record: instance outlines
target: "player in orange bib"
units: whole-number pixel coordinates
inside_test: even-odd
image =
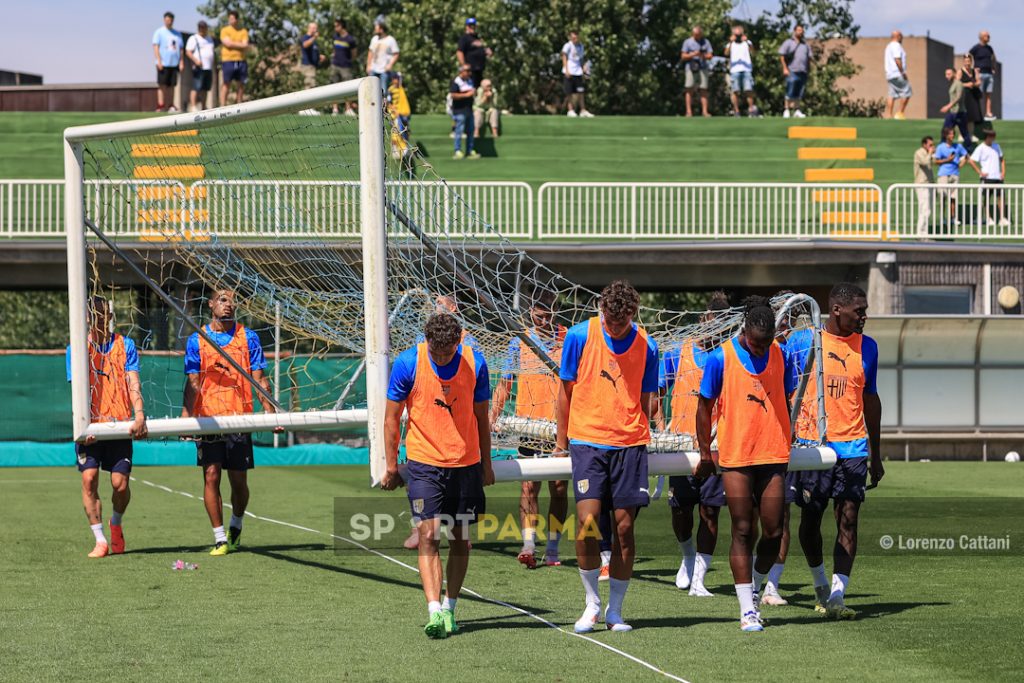
[[[787,355],[775,341],[775,317],[765,297],[749,297],[745,302],[744,322],[740,334],[714,350],[706,360],[697,411],[696,428],[701,460],[695,474],[701,477],[715,472],[711,446],[712,410],[718,400],[718,459],[732,522],[731,567],[740,608],[742,631],[763,631],[756,593],[779,553],[784,513],[784,479],[790,455],[791,429],[787,399],[796,376]],[[754,512],[755,505],[759,511],[761,534],[757,547],[757,561],[752,568]]]
[[[204,417],[251,414],[253,410],[253,389],[249,380],[236,370],[223,356],[229,356],[269,393],[271,389],[269,379],[265,374],[266,362],[258,335],[236,322],[235,294],[231,289],[216,290],[209,302],[212,318],[205,330],[220,349],[215,348],[194,332],[186,343],[185,368],[187,379],[184,390],[182,417]],[[210,554],[218,557],[239,548],[244,514],[249,500],[247,472],[254,467],[252,442],[250,434],[229,434],[200,437],[197,441],[197,465],[204,469],[204,503],[213,529],[215,544]],[[227,533],[224,528],[222,499],[220,489],[222,470],[227,470],[231,491],[232,513]],[[275,407],[260,394],[259,399],[265,412],[274,413]]]
[[[868,475],[874,487],[885,475],[880,453],[881,404],[876,385],[878,350],[876,342],[862,333],[867,317],[867,298],[863,289],[851,283],[838,283],[831,291],[829,298],[829,317],[822,332],[823,373],[825,385],[825,411],[827,418],[827,446],[835,450],[838,460],[830,471],[800,473],[796,503],[802,508],[799,536],[812,575],[817,601],[816,609],[835,619],[854,619],[857,613],[845,605],[845,595],[857,550],[857,531],[860,505],[865,499]],[[833,551],[834,571],[830,585],[825,575],[821,521],[831,499],[837,533]],[[814,411],[804,410],[798,420],[797,435],[801,441],[817,442],[818,436]],[[813,375],[805,394],[810,397],[817,395]],[[817,405],[805,399],[804,408]]]
[[[125,549],[122,520],[131,496],[129,485],[133,454],[132,439],[145,439],[147,432],[139,374],[139,360],[135,344],[130,338],[111,332],[112,319],[109,301],[102,297],[93,295],[89,300],[90,326],[89,341],[91,412],[91,422],[133,421],[129,429],[131,438],[99,441],[93,436],[87,436],[83,442],[75,444],[78,468],[81,474],[83,504],[96,544],[87,557],[96,558],[123,553]],[[111,473],[113,515],[110,519],[110,544],[103,533],[102,509],[98,491],[100,468]],[[66,352],[67,380],[71,381],[71,346]]]
[[[554,422],[559,383],[558,378],[522,339],[517,337],[510,341],[503,377],[496,390],[491,412],[492,425],[496,422],[515,386],[515,413],[517,417]],[[534,293],[529,313],[533,326],[527,333],[556,363],[560,362],[562,347],[567,329],[554,321],[557,314],[557,298],[553,292],[542,290]],[[540,481],[523,481],[521,485],[520,510],[523,545],[517,559],[530,570],[536,567],[535,547],[539,509]],[[547,534],[546,547],[542,561],[547,566],[560,566],[559,541],[567,513],[567,480],[548,481],[551,496],[548,516],[543,526]],[[545,451],[549,453],[554,450],[554,444],[524,439],[518,449],[522,457],[536,457]]]
[[[380,486],[387,491],[406,483],[414,522],[419,530],[419,571],[428,606],[429,621],[423,630],[429,638],[445,638],[458,630],[454,611],[467,570],[470,551],[469,528],[486,510],[484,487],[494,483],[488,413],[490,391],[487,367],[483,355],[462,342],[462,328],[453,314],[436,313],[427,320],[424,341],[397,356],[390,376],[384,430],[387,470]],[[443,525],[449,528],[446,596],[441,603],[441,591],[444,575],[438,549]],[[407,465],[404,475],[400,475],[398,465],[402,413],[408,411],[405,441]]]
[[[597,521],[603,510],[614,512],[610,569],[610,597],[604,616],[607,629],[623,633],[633,628],[622,618],[622,605],[631,577],[635,555],[634,522],[639,508],[649,504],[647,449],[652,401],[658,390],[658,349],[656,343],[634,321],[639,309],[639,294],[627,281],[613,281],[600,293],[600,314],[571,328],[566,335],[560,367],[561,388],[558,399],[556,448],[570,452],[578,524],[576,549],[580,575],[585,590],[586,608],[574,627],[577,634],[593,631],[600,616],[601,600],[598,592],[600,563]]]

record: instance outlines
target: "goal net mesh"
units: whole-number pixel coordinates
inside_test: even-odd
[[[361,360],[364,353],[364,300],[361,245],[358,118],[294,111],[223,125],[180,130],[170,134],[116,137],[84,143],[85,215],[194,320],[209,323],[208,301],[215,290],[234,290],[241,323],[259,335],[279,403],[288,412],[365,407]],[[495,445],[513,454],[522,446],[544,454],[553,451],[555,384],[550,370],[560,359],[560,330],[596,315],[598,294],[555,273],[500,234],[489,216],[513,211],[514,196],[497,194],[476,207],[435,173],[424,150],[402,137],[390,117],[385,116],[383,140],[386,162],[387,279],[391,358],[421,340],[425,320],[438,309],[455,313],[466,331],[466,342],[485,355],[497,393],[493,418]],[[116,330],[134,339],[146,360],[141,376],[149,417],[175,417],[181,414],[185,346],[194,329],[131,275],[123,258],[100,244],[88,230],[90,291],[113,300]],[[639,321],[665,352],[708,351],[737,333],[743,313],[737,308],[708,313],[643,308]],[[684,365],[665,397],[653,449],[672,452],[694,449],[692,400],[674,400],[674,392],[695,390]],[[538,300],[554,311],[552,328],[537,327],[531,309]],[[808,327],[807,316],[794,315],[793,327]]]

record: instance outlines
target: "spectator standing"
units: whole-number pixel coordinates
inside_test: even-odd
[[[300,37],[300,65],[299,69],[304,79],[304,86],[307,90],[316,86],[316,71],[319,66],[326,61],[326,56],[321,54],[317,42],[319,35],[317,22],[310,22],[307,27],[307,32]]]
[[[476,138],[480,137],[484,129],[485,119],[489,125],[493,138],[499,138],[500,112],[500,106],[498,94],[491,80],[485,78],[480,84],[474,103],[474,124]]]
[[[455,123],[454,154],[453,159],[459,160],[465,157],[471,159],[476,159],[480,156],[474,149],[474,128],[473,105],[476,92],[471,76],[471,70],[469,64],[460,65],[458,76],[451,82],[450,93],[452,100],[452,116]],[[461,146],[463,133],[466,137],[466,154],[462,153]]]
[[[742,26],[736,25],[732,29],[729,43],[725,46],[725,54],[729,60],[730,86],[734,117],[740,116],[739,94],[746,96],[748,116],[755,117],[759,114],[754,102],[754,86],[752,56],[755,50],[752,42],[748,39]]]
[[[368,75],[379,77],[383,89],[386,95],[389,90],[390,75],[400,55],[398,43],[393,36],[389,35],[386,23],[381,17],[374,23],[374,35],[369,44],[367,56],[367,64],[366,68]]]
[[[248,67],[246,59],[246,55],[250,48],[248,29],[240,27],[238,11],[228,11],[228,26],[221,29],[220,33],[222,70],[221,105],[227,105],[232,83],[236,83],[236,103],[241,103],[244,99],[244,91],[248,76]]]
[[[357,57],[357,40],[348,33],[345,19],[339,18],[334,20],[333,51],[329,75],[331,84],[353,80],[353,71],[352,66]],[[345,103],[345,115],[355,116],[352,100],[348,99]],[[333,114],[338,114],[338,105],[336,102],[333,106]]]
[[[173,100],[174,90],[178,82],[183,43],[181,33],[173,28],[174,14],[167,11],[163,16],[163,25],[154,32],[152,43],[156,63],[158,90],[158,101],[156,111],[178,112]]]
[[[477,21],[474,17],[466,18],[464,34],[459,38],[456,55],[459,65],[469,64],[471,71],[471,77],[474,84],[479,85],[483,83],[483,76],[486,65],[487,59],[492,56],[493,52],[476,33]]]
[[[935,180],[932,165],[935,148],[933,137],[925,136],[921,141],[921,147],[915,152],[913,161],[914,165],[914,184],[923,186],[915,188],[918,204],[917,234],[921,238],[928,238],[928,225],[931,214],[931,189],[928,185],[933,184]]]
[[[977,125],[984,123],[980,73],[974,63],[974,59],[970,53],[963,54],[962,63],[958,77],[963,87],[962,106],[966,116],[967,124],[971,137],[965,143],[972,146],[975,140],[974,135],[974,130]]]
[[[567,116],[574,117],[592,118],[594,116],[585,108],[585,78],[588,74],[588,68],[584,60],[585,52],[584,47],[580,41],[577,31],[569,31],[568,40],[563,46],[561,52],[562,70],[564,79],[563,87],[567,100]]]
[[[997,119],[992,111],[992,95],[994,88],[996,69],[996,57],[993,49],[990,45],[990,35],[988,31],[980,31],[979,36],[979,42],[969,50],[973,58],[975,66],[980,73],[980,86],[984,102],[985,120],[991,121]]]
[[[945,114],[944,127],[952,129],[958,126],[965,145],[969,148],[973,147],[970,128],[968,126],[967,117],[963,101],[964,95],[964,86],[958,78],[955,70],[948,67],[945,71],[946,80],[949,84],[949,102],[940,109],[941,113]]]
[[[1002,185],[1005,179],[1005,159],[999,145],[995,142],[996,134],[993,129],[988,129],[985,133],[983,142],[977,146],[969,158],[969,163],[979,175],[982,184],[986,186],[983,190],[983,212],[988,227],[995,227],[995,221],[990,212],[993,199],[998,205],[999,227],[1009,227],[1010,223],[1005,215],[1005,210]]]
[[[205,108],[207,95],[212,87],[215,56],[215,43],[208,33],[208,24],[201,19],[197,25],[197,33],[191,36],[186,43],[185,52],[193,64],[192,79],[192,89],[190,93],[189,111],[193,112]]]
[[[799,108],[804,95],[808,78],[810,66],[813,60],[813,52],[809,44],[805,40],[805,31],[803,26],[797,25],[794,29],[792,37],[783,42],[778,51],[783,74],[786,79],[785,106],[783,117],[788,118],[792,116],[803,119],[805,115]]]
[[[888,93],[886,113],[886,118],[905,119],[905,111],[913,93],[907,74],[907,54],[902,46],[903,34],[897,30],[892,32],[891,41],[887,46],[884,53],[884,65],[885,73],[888,84]]]
[[[694,26],[690,37],[682,43],[680,56],[684,66],[684,80],[686,116],[692,117],[692,96],[695,91],[699,91],[702,113],[703,117],[710,117],[708,105],[708,97],[710,74],[710,61],[713,55],[711,43],[704,36],[701,26]]]
[[[964,146],[955,142],[955,132],[953,128],[947,125],[942,128],[942,141],[937,147],[934,154],[935,163],[939,165],[937,182],[941,185],[958,185],[960,180],[960,170],[968,158],[968,152]],[[944,193],[948,197],[950,222],[954,227],[960,224],[956,211],[957,192],[954,186]]]

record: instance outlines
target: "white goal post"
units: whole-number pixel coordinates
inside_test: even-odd
[[[65,199],[70,331],[73,438],[79,442],[90,436],[100,439],[127,438],[130,422],[91,422],[90,406],[88,297],[90,292],[86,233],[84,145],[90,141],[191,131],[304,110],[359,97],[359,147],[360,217],[364,263],[363,284],[365,293],[367,409],[266,413],[217,417],[149,419],[149,435],[156,437],[262,431],[278,427],[308,430],[366,423],[371,432],[383,430],[383,408],[387,383],[389,343],[387,321],[386,241],[384,211],[384,118],[380,80],[374,76],[351,81],[200,112],[70,128],[64,131]],[[373,439],[371,449],[383,449],[381,439]],[[383,460],[382,456],[370,457],[371,464]]]

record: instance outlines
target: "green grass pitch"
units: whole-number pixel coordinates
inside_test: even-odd
[[[248,519],[243,538],[245,550],[220,559],[207,556],[211,533],[200,501],[176,492],[200,495],[202,478],[195,468],[136,468],[125,526],[128,554],[88,561],[92,541],[80,506],[78,475],[73,468],[0,469],[3,521],[0,532],[0,680],[199,680],[498,681],[670,680],[621,653],[687,681],[1009,681],[1022,679],[1021,603],[1017,589],[1021,536],[1015,525],[1009,554],[883,553],[877,546],[879,532],[943,535],[1007,528],[1024,504],[1024,468],[1003,463],[890,463],[883,485],[871,493],[863,512],[861,551],[847,603],[862,613],[857,622],[828,622],[813,613],[809,576],[800,550],[794,548],[782,584],[792,606],[763,609],[770,623],[764,634],[741,634],[727,563],[728,533],[723,533],[707,583],[715,599],[688,598],[671,583],[678,563],[665,500],[656,502],[638,519],[638,562],[624,611],[636,630],[627,634],[597,633],[585,640],[551,628],[543,619],[569,632],[583,605],[571,544],[563,540],[564,567],[528,572],[515,562],[515,542],[475,542],[466,586],[489,600],[464,595],[457,610],[464,632],[444,641],[429,641],[421,632],[427,613],[416,573],[384,557],[356,549],[336,551],[333,542],[335,497],[386,501],[400,507],[404,493],[367,492],[365,467],[258,468],[253,472],[250,512],[285,523]],[[517,483],[489,488],[489,497],[514,502]],[[176,559],[200,563],[194,572],[171,571]],[[384,553],[415,566],[413,552],[392,549]],[[100,490],[109,516],[109,484],[105,475]],[[826,548],[833,537],[826,523]]]

